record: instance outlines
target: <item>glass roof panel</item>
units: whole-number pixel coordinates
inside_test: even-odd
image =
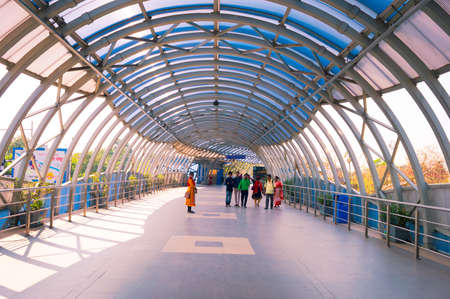
[[[275,118],[276,111],[291,107],[296,112],[290,112],[280,128],[267,136],[267,140],[285,138],[293,128],[296,132],[310,120],[309,113],[314,113],[314,105],[307,103],[299,104],[297,100],[322,88],[330,76],[339,73],[342,57],[347,62],[359,55],[364,48],[346,32],[345,24],[365,38],[372,39],[379,36],[357,21],[366,16],[354,11],[351,5],[356,5],[367,17],[385,21],[398,14],[390,7],[394,2],[398,11],[417,4],[406,1],[378,0],[345,0],[339,1],[319,0],[285,1],[289,9],[280,1],[263,0],[248,2],[237,0],[220,0],[221,15],[212,14],[214,0],[181,1],[177,0],[144,1],[143,5],[151,17],[150,23],[158,23],[151,31],[137,1],[87,0],[68,2],[63,5],[75,7],[62,10],[60,15],[66,23],[51,18],[50,10],[62,2],[50,1],[48,7],[40,5],[40,14],[47,16],[57,32],[66,32],[62,27],[73,28],[75,33],[65,38],[86,60],[78,61],[74,70],[84,72],[75,77],[89,73],[85,65],[90,64],[113,82],[103,95],[112,99],[119,115],[126,115],[125,119],[135,125],[142,125],[142,113],[121,94],[147,102],[148,107],[172,121],[183,120],[182,114],[184,102],[199,114],[215,112],[230,116],[236,108],[252,104],[240,112],[246,116],[259,109]],[[412,47],[410,41],[420,34],[432,40],[420,39],[421,43],[439,49],[437,35],[442,28],[435,19],[427,23],[428,15],[420,10],[394,30],[403,43],[432,70],[449,61],[445,55],[439,58],[439,64],[421,52],[428,46]],[[368,83],[378,90],[391,88],[400,84],[391,68],[378,59],[366,54],[354,67]],[[7,64],[15,64],[50,34],[43,26],[24,33],[2,56]],[[26,66],[26,70],[45,79],[67,58],[66,48],[57,43],[57,55],[51,56],[48,52],[55,52],[52,44]],[[6,16],[0,34],[0,42],[25,21],[24,14]],[[342,84],[355,97],[361,96],[363,88],[346,79]],[[81,89],[91,92],[95,91],[95,80],[87,79]],[[219,29],[228,31],[214,36],[208,33],[215,31],[216,21],[221,19],[228,20],[224,22],[218,21]],[[129,28],[129,36],[117,36],[112,33]],[[391,57],[397,50],[394,45],[392,51],[384,47],[382,51]],[[217,97],[223,107],[214,107],[210,104]],[[353,10],[348,14],[338,10],[340,6]],[[322,97],[318,92],[311,101],[320,102]],[[171,16],[176,17],[175,25],[165,21]],[[13,1],[4,1],[5,6],[17,7]],[[425,24],[418,29],[413,26],[418,20]],[[83,48],[95,45],[95,53]],[[171,108],[177,116],[169,119]],[[323,75],[321,69],[325,69],[329,74]],[[183,15],[192,15],[193,21]],[[25,5],[36,2],[24,1]],[[141,31],[134,28],[137,23]],[[335,22],[335,18],[345,23]]]
[[[363,5],[369,8],[378,14],[384,11],[393,1],[391,0],[359,0],[353,2],[358,2]]]

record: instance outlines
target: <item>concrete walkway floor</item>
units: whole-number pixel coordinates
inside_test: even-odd
[[[286,206],[273,210],[255,209],[251,198],[247,209],[224,206],[224,187],[200,187],[195,215],[188,215],[183,201],[184,188],[173,189],[147,199],[130,202],[119,208],[113,208],[96,213],[89,213],[87,217],[75,216],[72,224],[58,219],[54,229],[47,228],[33,231],[32,236],[13,235],[0,239],[0,298],[83,298],[278,298],[450,298],[450,268],[429,260],[416,261],[410,253],[398,248],[386,248],[382,241],[374,238],[364,239],[358,231],[347,232],[346,227],[330,225],[321,219]]]

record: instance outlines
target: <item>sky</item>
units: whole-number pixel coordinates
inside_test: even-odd
[[[431,129],[420,110],[406,91],[402,89],[385,94],[383,97],[402,123],[407,134],[416,150],[420,150],[429,147],[435,147],[439,152],[436,139]],[[26,100],[29,95],[38,85],[39,81],[22,74],[10,87],[0,99],[0,139],[15,116],[19,108]],[[434,96],[425,83],[419,83],[418,87],[429,102],[443,126],[444,130],[448,130],[450,126],[450,120]],[[64,148],[68,147],[77,130],[90,114],[104,98],[97,98],[87,108],[75,122],[72,129],[68,131],[60,147]],[[94,129],[111,111],[109,107],[96,117],[93,123],[82,136],[79,145],[75,148],[75,152],[80,152],[83,146],[94,131]],[[54,104],[56,97],[56,87],[51,87],[39,100],[31,110],[36,111]],[[356,140],[342,120],[330,106],[324,108],[333,116],[353,145],[356,145]],[[29,137],[32,130],[36,130],[39,123],[45,113],[41,113],[25,120],[23,124]],[[59,133],[60,127],[58,119],[54,118],[42,137],[40,142],[50,139]],[[370,116],[387,124],[388,122],[372,99],[368,99],[368,110]],[[384,137],[388,145],[392,148],[396,140],[396,135],[381,126],[377,126]],[[63,106],[62,111],[63,119],[67,119],[80,102],[79,101]],[[450,95],[450,72],[440,76],[439,80]],[[331,126],[326,125],[333,136],[342,152],[345,153],[345,149]],[[401,149],[396,158],[396,164],[400,165],[406,163],[406,155]],[[374,148],[378,148],[374,139],[367,129],[365,141]],[[358,116],[348,113],[349,117],[353,120],[358,128],[362,128],[362,121]],[[359,146],[355,146],[355,151],[360,160],[364,160]],[[6,68],[0,64],[0,78],[6,73]],[[119,125],[109,137],[110,141],[116,132],[121,129]],[[323,116],[319,114],[317,119],[324,120]],[[315,124],[311,124],[313,128],[318,128]],[[109,123],[115,120],[114,116]],[[310,133],[305,133],[311,137]]]

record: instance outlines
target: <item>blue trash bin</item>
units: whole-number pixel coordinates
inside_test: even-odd
[[[348,198],[350,198],[346,195],[338,195],[337,198],[337,200],[336,223],[347,223],[348,215]]]

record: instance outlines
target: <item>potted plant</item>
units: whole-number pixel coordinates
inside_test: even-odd
[[[390,235],[396,238],[394,242],[402,242],[398,240],[410,241],[410,235],[407,229],[407,223],[410,219],[406,217],[410,216],[409,215],[404,206],[397,204],[390,204]],[[382,222],[386,223],[387,217],[387,211],[386,204],[382,204],[380,207],[380,218]],[[386,230],[386,225],[384,225],[384,226]]]
[[[317,203],[319,204],[320,208],[320,212],[322,215],[329,216],[333,216],[333,204],[332,195],[328,193],[326,194],[325,195],[322,191],[317,197]]]
[[[43,217],[44,211],[42,210],[44,206],[44,200],[41,199],[41,190],[37,189],[39,190],[36,190],[31,193],[31,197],[30,210],[31,210],[30,217],[30,226],[33,227],[38,227],[44,224],[41,221]]]
[[[108,200],[109,192],[109,185],[107,181],[105,181],[106,177],[104,176],[101,178],[99,178],[99,182],[103,183],[99,185],[98,186],[98,196],[99,206],[104,205],[107,200]]]
[[[128,178],[128,185],[127,196],[129,200],[133,200],[135,197],[135,193],[138,181],[137,182],[137,177],[133,175],[130,175]]]
[[[149,193],[151,184],[151,176],[148,174],[144,174],[143,191],[145,193]]]

